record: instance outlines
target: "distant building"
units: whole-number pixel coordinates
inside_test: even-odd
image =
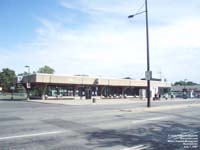
[[[183,86],[177,85],[176,86],[172,86],[171,91],[176,97],[177,97],[183,98],[185,96],[189,98],[194,98],[198,97],[199,99],[200,95],[200,85],[187,85]]]

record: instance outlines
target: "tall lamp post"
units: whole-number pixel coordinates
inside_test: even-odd
[[[28,73],[30,76],[30,66],[27,65],[23,67],[28,68]]]
[[[184,79],[184,89],[186,89],[186,83],[187,79]]]
[[[138,13],[131,15],[128,16],[128,18],[132,18],[137,15],[145,13],[146,15],[146,40],[147,56],[147,70],[145,74],[146,75],[147,85],[147,107],[150,107],[151,106],[150,97],[151,97],[150,92],[150,82],[152,74],[152,72],[150,70],[150,58],[149,54],[150,56],[149,51],[149,36],[148,21],[148,13],[147,0],[145,0],[145,11],[142,11]]]
[[[27,91],[27,100],[31,99],[30,98],[30,90],[29,92],[30,87],[30,83],[29,78],[31,77],[28,76],[28,80],[26,85]],[[31,75],[30,74],[30,66],[27,65],[23,67],[28,68],[28,75]]]
[[[187,98],[187,92],[186,83],[187,79],[184,79],[184,85],[183,94],[183,98]]]

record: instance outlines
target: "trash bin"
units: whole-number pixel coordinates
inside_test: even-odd
[[[92,102],[95,103],[96,103],[96,99],[94,98],[92,98]]]

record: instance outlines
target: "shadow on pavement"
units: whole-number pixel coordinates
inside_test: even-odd
[[[170,115],[175,116],[181,118],[193,120],[200,120],[200,117],[187,116],[188,115],[174,113],[172,112],[159,112],[159,114],[166,115]],[[158,112],[150,112],[153,114],[158,114]],[[191,111],[190,109],[189,111]],[[198,115],[200,116],[200,114]],[[185,111],[186,111],[186,110],[185,109]]]
[[[176,123],[172,121],[168,122],[169,121],[165,121],[158,124],[151,124],[145,125],[135,129],[117,130],[107,130],[91,132],[86,132],[85,134],[89,143],[87,144],[96,147],[100,147],[103,149],[107,147],[113,147],[119,145],[127,147],[131,147],[136,146],[141,144],[148,147],[143,149],[154,150],[184,150],[184,148],[183,143],[169,143],[168,140],[168,136],[173,135],[188,133],[193,133],[198,134],[199,139],[200,138],[199,134],[200,130],[200,125],[197,127],[193,127],[194,124],[192,124],[184,125],[180,123]],[[198,148],[194,149],[192,150],[198,150],[196,149]]]

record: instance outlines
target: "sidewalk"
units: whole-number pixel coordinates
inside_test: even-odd
[[[72,105],[107,105],[120,104],[124,104],[141,103],[146,103],[146,99],[142,100],[138,98],[133,98],[135,99],[95,99],[95,101],[94,103],[92,99],[87,100],[83,99],[82,100],[78,99],[74,100],[29,100],[27,101],[35,102],[44,103],[55,104]],[[167,99],[169,100],[161,99],[163,100],[156,101],[150,100],[153,102],[157,102],[174,101],[183,101],[183,99]],[[190,101],[189,98],[188,101]]]
[[[143,108],[126,109],[120,109],[121,112],[128,113],[132,113],[147,112],[155,112],[159,111],[163,110],[161,111],[168,110],[179,109],[183,108],[196,107],[200,107],[200,103],[198,104],[186,104],[167,106],[168,105],[164,106],[156,106],[148,108],[147,107]]]
[[[95,99],[95,101],[94,103],[92,99],[87,100],[83,99],[84,100],[27,100],[29,101],[34,102],[47,103],[52,104],[56,104],[73,105],[107,105],[111,104],[109,105],[118,104],[124,104],[137,103],[141,103],[145,102],[145,100],[141,100],[137,98],[134,99]]]

